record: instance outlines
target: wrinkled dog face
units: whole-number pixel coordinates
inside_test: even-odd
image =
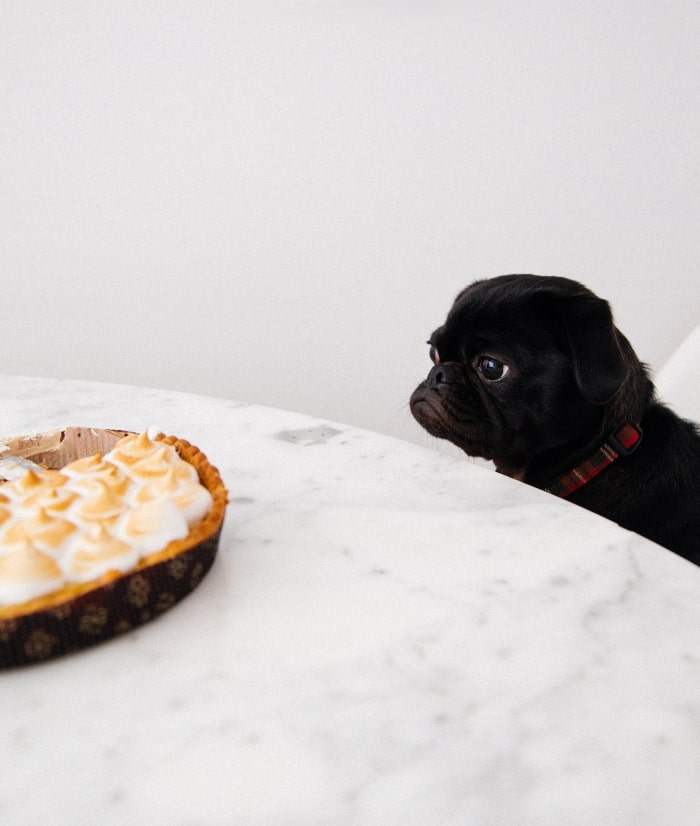
[[[428,344],[433,366],[425,380],[415,390],[410,399],[411,413],[430,434],[453,442],[470,455],[493,460],[500,471],[522,478],[528,463],[604,425],[606,401],[617,392],[628,372],[624,339],[614,327],[608,304],[576,282],[556,277],[514,275],[476,282],[459,294],[444,324],[431,334]]]

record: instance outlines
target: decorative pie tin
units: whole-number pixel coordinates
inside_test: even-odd
[[[182,438],[158,435],[156,439],[174,447],[179,457],[195,468],[200,482],[211,494],[213,504],[203,519],[191,528],[187,536],[170,542],[162,549],[143,557],[133,568],[125,572],[111,570],[93,581],[68,584],[54,592],[20,604],[0,606],[0,669],[35,663],[85,648],[135,628],[159,616],[196,588],[213,564],[217,551],[227,503],[227,492],[217,470],[200,450]],[[86,428],[69,428],[48,433],[0,441],[7,449],[0,453],[0,458],[16,457],[19,461],[29,460],[51,470],[59,470],[76,459],[109,452],[129,431]]]

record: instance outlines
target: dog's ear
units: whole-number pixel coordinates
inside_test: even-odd
[[[589,293],[583,296],[567,298],[560,303],[563,322],[572,355],[577,383],[584,397],[594,404],[604,404],[614,396],[628,375],[629,367],[622,348],[621,336],[614,325],[609,303]]]

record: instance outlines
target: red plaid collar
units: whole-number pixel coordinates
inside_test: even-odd
[[[562,476],[554,483],[545,489],[560,497],[567,497],[592,479],[620,456],[627,457],[639,446],[643,436],[643,432],[639,425],[627,424],[615,431],[593,456]]]

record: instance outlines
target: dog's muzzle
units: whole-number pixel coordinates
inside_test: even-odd
[[[448,363],[443,364],[436,364],[430,371],[426,379],[426,387],[432,390],[442,384],[457,384],[460,380],[460,376],[457,370]]]

